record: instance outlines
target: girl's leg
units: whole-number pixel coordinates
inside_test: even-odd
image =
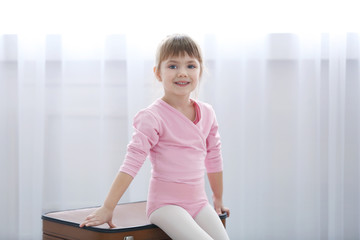
[[[215,240],[229,240],[229,238],[225,229],[218,215],[214,209],[213,208],[213,207],[208,204],[208,205],[203,208],[198,214],[195,218],[195,220],[199,226],[203,229]]]
[[[156,210],[151,214],[149,218],[150,222],[156,225],[169,235],[172,239],[177,240],[177,239],[182,240],[212,240],[212,238],[200,227],[186,210],[181,207],[173,205],[168,205],[160,208]]]

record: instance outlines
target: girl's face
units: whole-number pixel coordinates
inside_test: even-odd
[[[185,97],[189,98],[191,92],[195,90],[198,84],[200,77],[200,65],[199,61],[195,58],[185,54],[184,56],[170,57],[164,61],[160,65],[160,69],[154,68],[155,74],[158,80],[163,84],[165,95],[165,97],[169,98],[178,97]]]

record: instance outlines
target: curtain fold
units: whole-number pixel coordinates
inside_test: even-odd
[[[232,211],[227,225],[230,239],[302,239],[335,240],[360,238],[360,149],[360,37],[358,33],[335,34],[329,33],[318,34],[282,33],[232,36],[208,34],[195,36],[203,49],[207,68],[197,97],[213,105],[216,111],[222,137],[224,164],[224,202]],[[105,35],[0,35],[0,203],[3,208],[3,217],[0,221],[0,239],[41,239],[41,213],[52,211],[98,205],[102,203],[126,152],[127,143],[131,137],[133,115],[162,95],[161,86],[152,75],[156,45],[162,37],[155,34],[144,41],[136,33]],[[146,199],[151,166],[148,160],[121,201],[137,201]],[[211,200],[210,187],[206,185],[208,194]]]

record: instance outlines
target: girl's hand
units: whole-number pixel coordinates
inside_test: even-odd
[[[222,199],[218,199],[214,197],[213,198],[214,206],[215,210],[217,213],[219,215],[223,213],[227,213],[228,218],[230,215],[230,210],[226,207],[223,206]]]
[[[106,223],[111,227],[109,228],[113,228],[117,227],[113,224],[112,219],[113,211],[108,209],[103,206],[102,206],[89,215],[85,220],[85,221],[80,224],[80,228],[81,227],[87,226],[86,227],[93,226],[102,225],[100,224]]]

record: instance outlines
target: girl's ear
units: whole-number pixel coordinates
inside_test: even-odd
[[[160,73],[155,66],[153,69],[155,75],[159,82],[160,81],[161,83]]]

